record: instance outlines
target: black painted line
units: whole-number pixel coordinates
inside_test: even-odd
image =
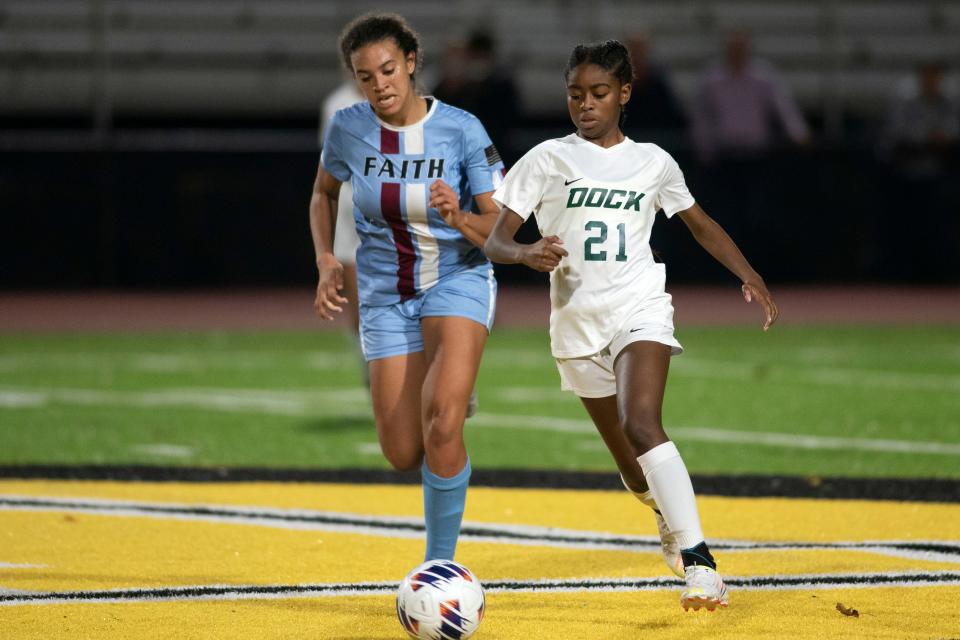
[[[365,528],[387,532],[396,531],[425,532],[425,526],[419,522],[405,522],[388,519],[362,518],[334,514],[292,513],[200,506],[193,507],[150,504],[75,501],[67,499],[57,500],[0,496],[0,506],[44,510],[83,512],[95,514],[112,513],[153,516],[158,515],[208,518],[230,522],[243,521],[292,522]],[[871,550],[878,549],[960,556],[960,543],[920,541],[874,541],[829,543],[795,542],[731,542],[717,541],[710,544],[716,550]],[[506,542],[532,542],[574,545],[599,545],[651,550],[659,550],[659,541],[599,535],[552,535],[548,533],[528,532],[490,527],[463,526],[460,533],[463,539],[477,538]]]
[[[397,582],[310,584],[300,585],[258,585],[175,587],[151,589],[126,589],[91,591],[66,591],[0,595],[0,605],[41,604],[55,602],[91,602],[197,600],[234,596],[239,598],[276,597],[315,597],[343,594],[358,594],[381,595],[392,594],[398,586]],[[914,572],[841,575],[808,575],[753,577],[730,577],[725,580],[730,587],[749,589],[789,588],[805,587],[826,589],[848,587],[960,585],[960,572]],[[488,592],[582,591],[613,590],[648,590],[677,587],[681,580],[674,578],[605,579],[537,581],[500,580],[483,583]]]
[[[100,480],[165,482],[295,482],[369,484],[420,484],[419,472],[397,472],[379,469],[294,469],[251,467],[178,467],[99,465],[0,465],[0,478]],[[709,475],[695,474],[692,481],[698,494],[753,497],[803,497],[836,499],[896,500],[930,502],[960,502],[960,479],[810,477],[750,475]],[[474,469],[471,479],[472,486],[623,491],[618,474],[602,472],[514,469]]]
[[[224,508],[202,507],[184,507],[128,503],[124,504],[110,503],[90,503],[52,500],[0,497],[0,506],[23,507],[41,509],[64,510],[88,512],[139,512],[149,515],[182,515],[230,520],[251,519],[284,522],[299,522],[366,527],[423,532],[425,528],[423,524],[398,522],[342,516],[328,516],[320,514],[285,514],[273,512],[261,512],[250,510],[232,510]]]

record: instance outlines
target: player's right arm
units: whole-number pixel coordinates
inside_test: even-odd
[[[560,237],[553,235],[547,236],[532,244],[516,243],[515,236],[521,225],[535,211],[542,201],[548,178],[548,172],[543,161],[543,145],[539,145],[522,157],[506,175],[502,183],[492,196],[493,202],[501,206],[500,213],[484,245],[484,251],[490,261],[507,264],[523,264],[540,272],[552,272],[568,253],[563,247],[563,242]],[[517,212],[522,210],[527,216]]]
[[[319,316],[326,320],[333,320],[332,311],[342,312],[342,305],[348,301],[338,293],[344,287],[343,276],[343,268],[333,253],[334,232],[337,206],[341,182],[325,171],[321,163],[318,169],[313,188],[309,210],[310,228],[316,255],[316,262],[319,273],[319,278],[314,306]]]
[[[522,244],[515,241],[515,235],[524,221],[522,217],[510,208],[503,207],[484,245],[484,251],[490,261],[506,264],[523,264],[535,270],[543,272],[551,272],[557,267],[560,260],[569,253],[562,247],[563,241],[557,236],[547,236],[532,244]]]
[[[688,228],[696,241],[719,262],[741,279],[743,296],[748,303],[756,299],[763,309],[765,316],[763,330],[767,331],[779,317],[779,310],[762,277],[756,272],[724,229],[705,212],[698,204],[695,203],[690,207],[677,213]]]

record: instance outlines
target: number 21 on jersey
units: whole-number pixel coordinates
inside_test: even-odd
[[[606,261],[608,257],[608,253],[605,249],[597,249],[606,243],[608,235],[608,226],[604,221],[594,220],[585,224],[584,230],[592,233],[599,232],[595,235],[592,235],[585,240],[584,249],[585,261]],[[617,225],[619,244],[615,259],[618,263],[628,260],[625,252],[626,232],[626,223],[621,222]]]

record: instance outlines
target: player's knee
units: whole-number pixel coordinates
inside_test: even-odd
[[[431,403],[427,410],[424,441],[427,449],[434,451],[442,450],[456,443],[462,439],[462,431],[465,407],[460,407],[454,402],[435,401]]]
[[[430,451],[437,452],[445,450],[459,443],[462,438],[462,429],[446,425],[439,424],[429,427],[425,437],[425,448]]]
[[[404,472],[414,471],[420,469],[422,464],[422,457],[406,457],[402,458],[392,459],[388,458],[388,460],[395,471]]]
[[[419,469],[423,458],[423,452],[421,448],[399,447],[390,447],[382,446],[382,451],[385,458],[396,471],[410,471]]]
[[[649,409],[642,409],[632,412],[623,423],[624,433],[636,452],[644,452],[660,443],[664,438],[661,418],[659,410]]]
[[[384,457],[396,471],[406,471],[418,469],[422,461],[424,452],[422,444],[419,439],[398,437],[390,437],[391,432],[389,429],[381,430],[381,434],[389,434],[385,437],[381,435],[380,447]]]

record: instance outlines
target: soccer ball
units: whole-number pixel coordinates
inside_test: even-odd
[[[479,581],[468,568],[451,560],[434,560],[426,562],[412,570],[402,581],[397,594],[397,614],[401,623],[411,637],[420,640],[465,640],[473,635],[483,618],[485,602],[484,592]]]

